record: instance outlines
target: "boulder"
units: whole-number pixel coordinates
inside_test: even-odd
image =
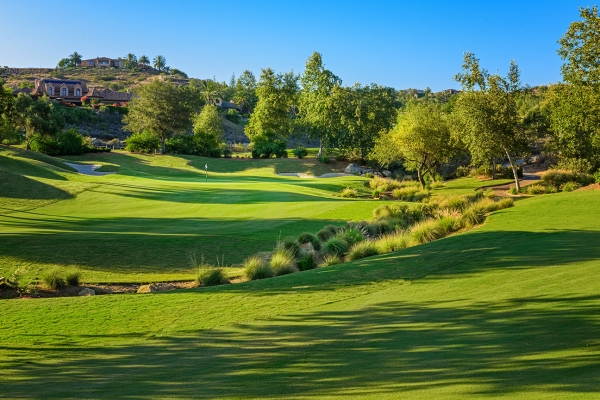
[[[94,289],[97,295],[102,295],[113,294],[114,292],[112,289],[108,288],[102,288],[98,287]]]
[[[392,176],[392,172],[388,170],[383,170],[382,173],[384,177],[388,178]]]
[[[137,293],[148,293],[157,292],[160,290],[159,289],[158,285],[154,284],[151,284],[147,285],[143,285],[138,288]]]
[[[94,290],[90,288],[85,288],[79,292],[79,296],[92,296],[96,294]]]
[[[363,171],[363,169],[357,165],[353,163],[350,163],[344,170],[344,172],[348,174],[361,174]]]

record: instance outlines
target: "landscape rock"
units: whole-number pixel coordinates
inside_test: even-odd
[[[79,296],[92,296],[96,294],[94,290],[90,288],[85,288],[79,292]]]
[[[350,163],[344,170],[344,172],[348,174],[359,174],[363,173],[363,169],[359,166],[353,163]]]
[[[391,171],[387,170],[383,170],[382,173],[384,177],[388,178],[392,176],[392,175]]]
[[[94,288],[96,294],[100,295],[113,294],[114,292],[112,289],[108,288]]]
[[[151,284],[147,285],[143,285],[138,288],[137,293],[148,293],[157,292],[160,290],[159,289],[158,285],[154,284]]]

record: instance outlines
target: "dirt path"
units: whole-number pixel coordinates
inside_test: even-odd
[[[523,165],[524,174],[523,178],[519,180],[521,187],[527,186],[536,183],[541,180],[542,175],[547,170],[538,163],[532,163],[530,164]],[[493,189],[495,197],[513,197],[519,195],[512,195],[507,192],[510,188],[515,186],[514,182],[486,188],[487,189]]]
[[[283,176],[293,176],[303,178],[328,178],[346,176],[355,176],[351,174],[341,173],[326,173],[319,176],[318,177],[310,174],[300,173],[279,173],[276,175]]]

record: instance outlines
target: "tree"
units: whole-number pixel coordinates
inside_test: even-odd
[[[12,94],[12,90],[4,85],[4,81],[0,79],[0,143],[5,141],[14,142],[19,142],[20,137],[22,137],[21,133],[16,128],[12,122],[15,110],[15,100]]]
[[[75,52],[69,56],[70,62],[71,60],[71,65],[69,66],[75,67],[78,65],[80,65],[82,60],[82,56],[77,52]]]
[[[409,170],[417,171],[419,181],[424,189],[425,187],[424,173],[434,176],[436,169],[442,164],[448,161],[453,153],[452,149],[450,131],[446,118],[438,104],[422,102],[411,102],[406,107],[405,111],[398,113],[397,125],[388,133],[384,134],[377,139],[373,154],[374,159],[385,165],[397,160],[404,160],[404,166]]]
[[[160,54],[153,59],[153,66],[156,70],[163,71],[166,66],[166,58]]]
[[[133,70],[137,68],[138,64],[138,60],[134,53],[129,53],[125,56],[124,61],[124,68],[131,69]]]
[[[58,112],[55,113],[54,104],[46,95],[34,101],[29,95],[20,92],[15,102],[13,117],[13,121],[14,125],[25,133],[26,139],[26,149],[30,150],[30,143],[32,138],[36,135],[51,137],[55,136],[65,125],[64,120]]]
[[[190,99],[189,92],[185,88],[176,86],[168,82],[164,82],[157,79],[148,84],[142,85],[138,88],[136,95],[128,106],[128,114],[124,117],[125,129],[133,133],[140,133],[146,130],[160,139],[161,145],[161,153],[165,153],[165,143],[166,139],[176,133],[183,132],[190,127],[194,102]]]
[[[200,113],[194,117],[193,124],[193,128],[199,155],[206,156],[216,156],[220,155],[220,145],[223,139],[223,121],[220,117],[216,106],[210,104],[206,104]]]
[[[142,55],[139,59],[138,62],[144,66],[146,66],[150,64],[150,60],[149,59],[146,55]]]
[[[254,74],[250,71],[244,70],[238,79],[235,86],[234,97],[234,101],[243,108],[251,112],[253,111],[258,101],[258,98],[256,94],[257,83]]]
[[[221,97],[221,92],[218,84],[213,80],[208,79],[201,81],[200,86],[202,94],[206,103],[207,104],[215,104],[216,99]]]
[[[335,100],[340,108],[340,124],[343,130],[342,134],[338,140],[340,150],[364,160],[372,149],[378,136],[390,129],[396,116],[396,94],[395,89],[374,84],[363,86],[358,83],[351,87],[344,87],[335,92]]]
[[[511,61],[507,77],[502,77],[497,74],[490,74],[480,68],[478,59],[471,53],[466,53],[463,62],[463,72],[456,75],[454,79],[461,83],[463,87],[463,91],[459,96],[454,107],[454,129],[458,139],[465,143],[475,161],[483,161],[502,152],[506,155],[512,169],[517,191],[520,187],[517,169],[514,157],[526,153],[529,141],[518,111],[516,100],[523,89],[520,80],[520,73],[515,62]]]
[[[63,58],[57,63],[57,67],[61,69],[63,69],[67,68],[71,66],[71,60],[68,58]]]
[[[597,6],[584,8],[580,6],[580,16],[584,19],[572,23],[566,33],[558,42],[561,46],[558,52],[560,58],[567,61],[561,67],[562,76],[565,81],[573,84],[596,85],[600,83],[600,65],[598,62],[598,57],[600,53],[600,17]]]
[[[297,77],[293,73],[281,74],[276,74],[272,69],[268,68],[262,70],[261,76],[256,91],[258,99],[257,105],[246,129],[247,134],[251,140],[260,136],[266,136],[273,140],[282,140],[287,138],[292,130],[292,108],[295,103],[295,96],[297,92]]]
[[[314,137],[319,139],[320,145],[318,157],[322,155],[325,143],[329,146],[332,144],[336,135],[340,131],[339,122],[339,113],[337,100],[337,96],[333,96],[334,92],[342,83],[341,79],[325,68],[322,61],[322,54],[315,52],[306,60],[306,67],[304,73],[300,76],[301,90],[299,96],[299,120],[301,125],[305,127],[309,136]]]

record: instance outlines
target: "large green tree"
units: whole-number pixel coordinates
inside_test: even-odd
[[[315,52],[307,59],[305,70],[300,79],[301,89],[298,102],[299,112],[299,120],[301,124],[306,130],[310,137],[314,137],[319,139],[320,145],[318,156],[322,155],[325,143],[329,146],[333,143],[336,136],[340,129],[340,116],[337,97],[334,93],[342,83],[341,79],[325,68],[322,59],[322,54]]]
[[[252,141],[259,136],[263,136],[272,140],[282,140],[287,139],[293,128],[293,119],[297,90],[297,83],[298,77],[291,72],[283,74],[276,74],[272,69],[268,68],[262,70],[261,76],[256,91],[258,99],[257,105],[246,129],[246,133]]]
[[[251,112],[253,111],[258,101],[258,98],[256,93],[257,85],[256,79],[253,73],[245,69],[237,80],[235,87],[234,97],[234,101],[243,108]]]
[[[453,154],[453,149],[447,117],[442,113],[440,105],[434,103],[418,102],[410,102],[403,112],[399,112],[396,126],[390,131],[380,136],[376,142],[372,157],[382,164],[388,164],[396,160],[403,160],[405,168],[417,172],[419,181],[424,189],[425,185],[425,172],[434,177],[437,168],[442,164],[448,161]]]
[[[50,137],[55,136],[66,125],[60,113],[55,111],[54,104],[46,95],[35,100],[30,96],[23,93],[19,93],[14,104],[14,110],[12,118],[14,125],[25,133],[26,139],[26,147],[29,151],[31,139],[36,135]]]
[[[184,132],[191,126],[191,117],[194,110],[195,100],[190,98],[190,92],[182,86],[176,86],[169,82],[162,81],[157,79],[148,84],[140,85],[133,99],[129,104],[129,113],[124,117],[125,129],[134,133],[140,133],[147,130],[161,140],[161,151],[165,154],[165,140],[176,133]]]
[[[489,74],[479,66],[479,60],[471,53],[466,53],[463,62],[463,71],[455,76],[455,80],[462,84],[463,91],[459,96],[454,107],[453,114],[454,127],[457,138],[465,143],[474,160],[481,162],[500,153],[505,153],[513,172],[516,188],[520,187],[515,156],[523,155],[527,152],[529,140],[520,116],[516,101],[523,89],[520,80],[520,73],[515,62],[511,61],[510,68],[507,76],[503,77],[497,74]]]
[[[223,140],[223,121],[219,114],[216,106],[209,104],[204,106],[201,112],[194,117],[193,122],[193,129],[199,154],[205,156],[215,156],[220,153],[220,145]]]
[[[334,91],[334,100],[339,108],[340,118],[340,125],[342,132],[338,140],[339,149],[353,157],[365,160],[373,148],[376,138],[390,129],[396,118],[396,91],[392,88],[373,84],[364,86],[356,84],[351,87],[344,87]]]
[[[0,79],[0,143],[5,141],[18,142],[20,134],[14,125],[13,120],[15,109],[15,100],[12,91],[9,87],[6,87],[4,81]]]

